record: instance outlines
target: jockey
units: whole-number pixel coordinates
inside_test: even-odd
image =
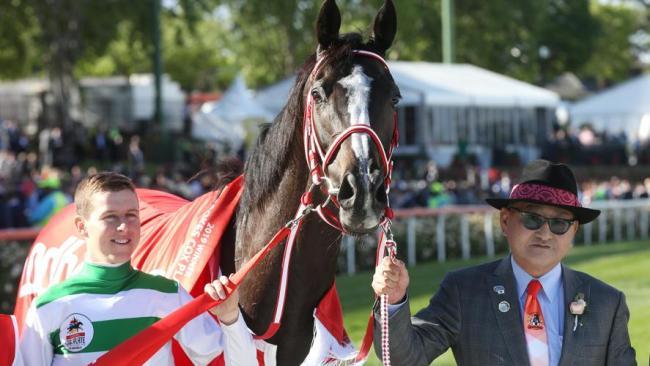
[[[87,177],[80,182],[75,193],[77,215],[74,220],[78,234],[87,242],[86,261],[80,272],[50,288],[33,302],[26,317],[20,348],[27,365],[87,365],[135,334],[192,300],[191,296],[176,282],[163,277],[150,275],[134,269],[131,265],[130,258],[140,239],[139,203],[132,182],[125,176],[114,173],[101,173]],[[220,326],[210,315],[204,313],[192,320],[176,334],[175,338],[191,360],[198,364],[208,364],[222,353],[227,365],[257,365],[256,351],[251,334],[239,312],[237,291],[226,300],[209,311],[219,319]],[[174,365],[171,343],[167,343],[145,365]],[[223,276],[218,280],[206,285],[205,291],[215,300],[226,298],[224,287],[230,281]]]
[[[13,315],[0,314],[0,345],[2,345],[2,352],[0,352],[0,366],[22,366],[23,362],[18,344],[18,331],[16,321]]]

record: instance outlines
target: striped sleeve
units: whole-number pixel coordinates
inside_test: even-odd
[[[196,364],[208,364],[215,358],[223,352],[222,341],[222,332],[216,321],[205,312],[186,324],[174,337],[179,343],[190,359]],[[178,296],[178,304],[174,307],[180,307],[192,300],[192,297],[179,285]]]
[[[36,309],[35,302],[32,302],[31,306],[27,314],[22,334],[20,345],[20,352],[22,355],[25,366],[35,365],[33,366],[51,365],[53,360],[53,348],[49,338],[49,333],[44,328],[38,312]]]
[[[253,342],[253,338],[245,323],[241,314],[236,322],[228,326],[220,325],[206,311],[188,323],[175,337],[192,361],[198,364],[207,364],[223,352],[227,365],[257,366],[257,351]],[[179,285],[179,298],[181,306],[192,300],[192,297]]]
[[[250,366],[258,366],[257,355],[257,350],[254,344],[252,335],[244,321],[243,316],[239,313],[237,321],[230,325],[222,324],[224,344],[224,355],[227,366],[233,365]]]

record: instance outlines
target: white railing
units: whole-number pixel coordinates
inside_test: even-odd
[[[476,206],[463,205],[461,206],[449,206],[437,209],[419,208],[395,210],[394,229],[396,237],[406,238],[406,252],[400,255],[406,259],[408,265],[413,267],[416,263],[417,229],[419,223],[424,220],[435,223],[435,235],[431,239],[435,247],[436,257],[439,262],[447,261],[448,236],[447,238],[449,218],[453,216],[459,216],[460,223],[457,228],[460,240],[461,259],[471,259],[471,249],[470,220],[472,216],[481,215],[481,220],[474,220],[474,226],[477,221],[481,223],[482,238],[485,248],[485,254],[489,257],[495,257],[495,245],[494,219],[498,217],[498,210],[486,205]],[[594,230],[597,230],[597,242],[602,243],[609,241],[619,242],[626,240],[649,239],[649,228],[650,198],[641,200],[627,200],[595,201],[588,207],[601,210],[601,214],[594,222],[581,226],[579,236],[584,245],[590,245],[594,243]],[[356,263],[358,247],[354,237],[345,236],[343,243],[343,254],[346,258],[346,273],[351,274],[356,273],[357,267]],[[399,230],[406,230],[405,234]]]

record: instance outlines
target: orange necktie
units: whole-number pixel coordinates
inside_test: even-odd
[[[545,326],[544,318],[540,304],[538,300],[537,295],[542,286],[538,280],[534,279],[529,282],[527,289],[527,294],[524,309],[524,328],[526,339],[529,358],[531,366],[549,366],[549,357],[547,336]]]

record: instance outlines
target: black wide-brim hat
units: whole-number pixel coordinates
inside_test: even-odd
[[[579,223],[584,224],[592,221],[598,217],[601,211],[582,207],[577,194],[577,184],[573,173],[567,165],[552,163],[546,160],[539,159],[531,162],[524,168],[521,182],[513,187],[508,198],[488,198],[485,202],[498,209],[506,207],[515,202],[528,202],[559,207],[572,212]]]

